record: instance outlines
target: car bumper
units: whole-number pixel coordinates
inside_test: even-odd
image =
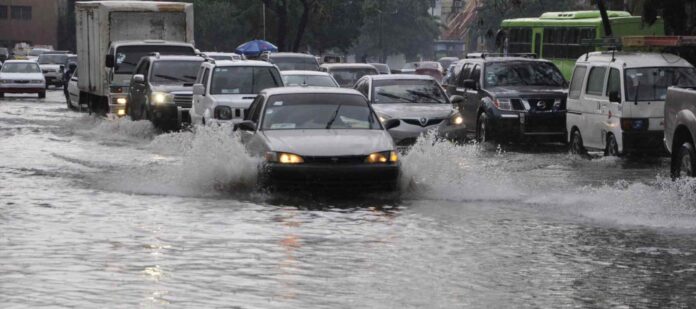
[[[545,113],[502,113],[488,120],[490,121],[489,127],[495,138],[516,140],[525,139],[536,139],[565,141],[566,133],[566,112],[549,112]]]
[[[45,84],[4,84],[0,86],[0,92],[5,93],[39,93],[45,91]]]
[[[628,132],[622,132],[622,153],[664,153],[666,150],[664,144],[664,131],[658,131]]]
[[[172,104],[168,104],[164,105],[158,105],[154,106],[152,111],[155,121],[171,121],[176,120],[179,124],[186,123],[191,123],[190,112],[190,108],[185,108]]]
[[[419,136],[427,134],[430,131],[438,130],[439,124],[437,124],[425,127],[418,126],[407,124],[402,121],[398,127],[388,130],[395,144],[399,147],[404,147],[413,145],[417,140]]]
[[[58,83],[62,84],[63,80],[63,78],[62,74],[58,73],[45,73],[44,76],[45,79],[47,84],[53,84]]]
[[[268,188],[290,190],[317,191],[373,192],[378,191],[393,191],[397,188],[400,171],[400,165],[366,164],[314,164],[310,163],[293,165],[289,165],[273,163],[268,163],[263,166],[259,176],[263,186]]]

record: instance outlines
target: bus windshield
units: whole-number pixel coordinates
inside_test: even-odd
[[[625,83],[627,98],[628,101],[662,101],[666,100],[667,92],[667,88],[671,86],[676,86],[685,88],[696,87],[696,69],[689,67],[652,67],[648,68],[625,69]]]
[[[516,62],[511,61],[507,62],[500,62],[488,64],[485,69],[485,87],[513,86],[542,86],[563,87],[565,83],[565,79],[553,63],[534,61],[524,61]]]

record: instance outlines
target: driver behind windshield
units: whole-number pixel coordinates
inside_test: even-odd
[[[195,82],[197,73],[201,65],[202,61],[158,61],[153,64],[152,74],[151,72],[150,82],[154,84],[191,84]]]

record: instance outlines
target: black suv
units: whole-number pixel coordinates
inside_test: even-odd
[[[146,119],[151,121],[155,127],[167,131],[180,129],[182,123],[190,122],[190,116],[189,111],[192,106],[192,89],[200,67],[204,59],[198,56],[162,56],[156,54],[141,58],[136,67],[130,85],[126,103],[126,113],[134,120]]]
[[[549,61],[527,56],[502,56],[487,54],[471,54],[457,64],[457,70],[453,85],[446,88],[453,104],[457,107],[465,125],[457,132],[450,132],[450,136],[459,139],[467,138],[471,134],[475,134],[478,141],[525,141],[531,139],[555,142],[565,142],[566,128],[565,124],[567,83],[557,67]]]

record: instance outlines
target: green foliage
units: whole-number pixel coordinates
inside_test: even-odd
[[[239,44],[262,36],[261,15],[261,5],[259,1],[255,0],[238,0],[234,1],[222,0],[194,0],[195,28],[195,38],[197,47],[203,51],[233,51]]]

